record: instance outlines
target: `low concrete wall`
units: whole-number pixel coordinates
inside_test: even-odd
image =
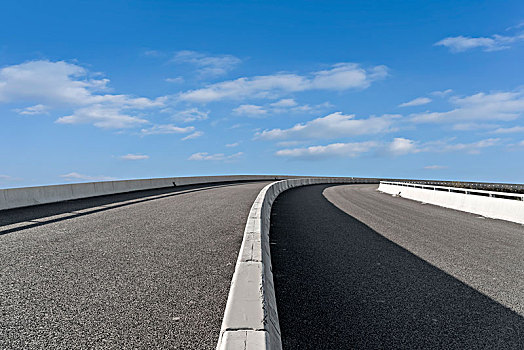
[[[69,184],[5,189],[0,190],[0,210],[50,203],[77,199],[91,197],[136,191],[186,185],[222,182],[246,181],[269,180],[277,180],[291,177],[285,176],[259,175],[232,175],[229,176],[178,177],[149,179],[111,181]]]
[[[505,220],[514,222],[524,224],[524,195],[500,192],[476,190],[437,186],[432,186],[404,183],[381,182],[378,189],[379,191],[406,198],[453,209],[481,215],[486,217]]]
[[[276,196],[288,189],[306,185],[336,183],[378,183],[377,179],[335,178],[302,178],[275,182],[262,189],[251,208],[245,228],[243,240],[233,276],[218,343],[217,350],[280,350],[282,347],[272,272],[269,241],[269,235],[271,208]]]

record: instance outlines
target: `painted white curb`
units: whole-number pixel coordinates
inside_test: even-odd
[[[455,187],[449,187],[385,181],[381,181],[378,190],[385,193],[440,206],[461,211],[477,214],[486,217],[498,219],[524,224],[524,194],[518,194],[502,192],[489,191],[468,189]]]
[[[280,350],[282,347],[271,264],[269,240],[270,217],[272,204],[278,195],[288,189],[301,186],[316,184],[343,183],[378,183],[376,179],[336,178],[302,178],[273,182],[262,189],[252,205],[245,228],[244,235],[231,284],[218,343],[217,350]]]

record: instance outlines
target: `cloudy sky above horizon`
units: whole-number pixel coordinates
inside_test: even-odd
[[[0,188],[71,182],[154,177],[229,174],[283,174],[438,179],[524,183],[524,4],[520,1],[441,1],[437,2],[345,1],[110,1],[5,1],[0,4],[0,26],[6,35],[0,37]]]

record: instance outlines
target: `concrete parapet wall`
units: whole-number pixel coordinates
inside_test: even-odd
[[[196,184],[200,184],[220,182],[270,180],[288,178],[284,176],[256,175],[234,175],[230,176],[177,177],[149,179],[129,180],[94,182],[31,187],[4,189],[0,189],[0,210],[64,201],[113,194],[144,190]]]
[[[476,190],[437,186],[427,186],[415,184],[401,183],[381,182],[378,189],[379,191],[409,199],[415,200],[444,207],[476,214],[491,218],[500,219],[514,222],[524,224],[524,195],[490,191]]]
[[[282,348],[275,293],[272,272],[269,240],[270,218],[272,204],[279,194],[291,188],[315,184],[344,183],[378,183],[377,179],[337,178],[299,178],[274,182],[261,190],[251,208],[245,228],[243,240],[237,261],[232,281],[218,343],[217,350],[278,350]]]

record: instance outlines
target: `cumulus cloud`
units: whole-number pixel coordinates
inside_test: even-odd
[[[346,143],[336,143],[323,146],[314,146],[303,148],[285,149],[277,151],[275,155],[284,157],[308,159],[323,159],[333,157],[355,157],[367,152],[368,152],[377,146],[377,142],[367,141],[368,142]]]
[[[293,99],[290,98],[286,99],[282,99],[276,102],[269,104],[273,107],[281,108],[292,107],[297,106],[297,102]]]
[[[155,125],[151,126],[153,127],[141,129],[140,133],[143,135],[149,135],[170,134],[178,134],[189,133],[194,131],[194,127],[190,126],[186,127],[179,127],[172,124],[159,124]]]
[[[241,115],[251,117],[256,117],[263,116],[267,114],[267,110],[265,110],[262,106],[249,104],[243,104],[234,109],[233,108],[233,113],[237,115]]]
[[[355,115],[346,115],[339,112],[335,112],[324,117],[318,118],[302,124],[297,124],[291,128],[287,129],[279,129],[265,130],[256,134],[256,137],[262,139],[284,139],[291,138],[300,139],[304,138],[313,139],[328,139],[368,134],[374,134],[388,132],[393,130],[392,123],[399,116],[391,115],[386,115],[378,117],[370,117],[366,119],[355,119]]]
[[[200,152],[198,153],[193,154],[187,159],[189,160],[204,161],[231,161],[236,159],[242,156],[243,154],[244,153],[240,152],[230,155],[226,155],[222,153],[212,154],[210,154],[206,152]]]
[[[433,152],[437,153],[454,152],[463,152],[471,154],[479,154],[482,149],[498,145],[500,143],[500,139],[496,138],[491,138],[469,143],[452,143],[453,139],[432,141],[426,142],[421,142],[404,138],[396,138],[388,145],[387,150],[389,154],[396,155],[402,155],[423,152]]]
[[[394,138],[394,139],[388,146],[388,152],[394,155],[402,155],[412,153],[416,153],[420,151],[420,150],[417,146],[416,142],[412,140],[404,138]]]
[[[205,111],[199,110],[200,109],[193,107],[195,108],[190,108],[185,110],[179,111],[174,112],[173,116],[172,116],[174,120],[182,121],[183,122],[189,122],[207,120],[210,112],[209,111]],[[170,110],[165,111],[169,113]]]
[[[231,55],[208,55],[206,54],[188,50],[184,50],[176,53],[172,60],[174,63],[186,63],[198,67],[197,71],[201,76],[206,77],[206,76],[213,77],[223,75],[232,69],[242,61],[238,58]]]
[[[411,120],[418,123],[429,122],[443,122],[454,123],[461,122],[498,121],[508,121],[516,119],[523,115],[524,111],[524,90],[507,92],[479,93],[465,97],[460,98],[456,97],[451,97],[450,102],[457,107],[447,112],[427,112],[412,114]]]
[[[452,93],[454,91],[451,89],[445,89],[447,90],[438,91],[434,91],[430,93],[431,95],[439,97],[444,97]]]
[[[109,129],[114,128],[129,128],[138,126],[149,122],[144,119],[124,113],[121,108],[113,106],[108,106],[100,104],[96,104],[86,107],[76,109],[72,115],[61,117],[56,120],[56,123],[63,124],[92,124],[97,127]]]
[[[388,69],[384,66],[373,67],[367,70],[354,63],[340,63],[331,67],[331,69],[314,72],[306,76],[288,73],[280,73],[272,75],[245,77],[208,85],[203,88],[184,92],[178,95],[179,100],[203,103],[227,99],[266,98],[276,97],[284,93],[296,92],[310,90],[336,90],[359,89],[368,88],[373,81],[386,78]]]
[[[453,53],[463,52],[475,48],[480,48],[487,52],[507,49],[512,46],[509,45],[518,41],[524,40],[524,32],[513,36],[508,36],[494,35],[490,37],[468,37],[464,36],[448,37],[441,40],[433,45],[447,47]]]
[[[143,160],[151,158],[147,155],[135,154],[128,154],[126,155],[120,156],[120,159],[125,160]]]
[[[524,126],[512,126],[514,127],[500,128],[499,128],[493,131],[493,133],[499,134],[518,133],[524,133]]]
[[[18,109],[14,110],[21,115],[31,115],[48,114],[48,107],[42,104],[38,104],[36,105]]]
[[[226,144],[225,146],[229,148],[236,147],[240,145],[240,142],[233,142],[235,143]]]
[[[476,130],[485,129],[493,129],[498,127],[498,125],[497,124],[483,123],[457,123],[459,124],[454,124],[452,127],[453,130],[466,131]]]
[[[124,128],[143,124],[145,120],[135,115],[134,111],[163,106],[167,98],[161,97],[153,100],[146,98],[120,94],[107,94],[109,79],[99,78],[100,74],[91,74],[81,66],[63,61],[54,62],[46,60],[38,60],[5,67],[0,69],[0,102],[10,103],[17,102],[25,103],[29,102],[38,103],[31,107],[16,110],[22,114],[40,114],[55,108],[68,108],[73,109],[73,114],[59,118],[56,122],[69,124],[82,123],[90,123],[98,127],[107,128]]]
[[[400,104],[399,107],[407,107],[424,105],[429,103],[433,100],[427,97],[419,97],[407,102]]]
[[[115,180],[115,178],[113,177],[105,176],[99,175],[101,176],[94,176],[86,175],[75,172],[71,172],[71,173],[60,175],[60,177],[65,179],[68,181],[106,181]]]
[[[479,154],[482,149],[494,146],[499,144],[500,139],[487,139],[469,143],[453,143],[452,140],[441,140],[426,142],[422,142],[404,138],[395,138],[390,142],[366,141],[362,142],[342,143],[336,143],[325,145],[319,145],[304,147],[284,149],[278,150],[275,154],[276,156],[309,160],[313,160],[337,157],[357,157],[370,152],[383,156],[399,156],[424,152],[440,153],[447,152],[463,152],[471,154]]]

